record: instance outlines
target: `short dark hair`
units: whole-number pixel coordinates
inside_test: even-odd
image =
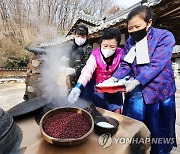
[[[144,5],[140,5],[140,6],[135,7],[137,8],[132,9],[130,13],[128,14],[127,18],[127,22],[133,18],[134,16],[139,15],[140,15],[145,22],[148,23],[150,19],[154,20],[153,17],[154,15],[150,7],[148,7]]]
[[[82,25],[78,25],[75,30],[75,34],[81,35],[85,35],[88,36],[88,27],[85,27],[87,26],[80,24]]]
[[[120,44],[121,39],[121,35],[120,31],[116,28],[108,28],[110,29],[106,29],[102,35],[101,39],[101,43],[104,39],[105,40],[115,39],[117,42],[117,44]]]

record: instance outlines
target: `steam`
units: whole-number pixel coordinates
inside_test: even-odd
[[[64,44],[52,47],[47,49],[47,54],[43,56],[42,57],[43,61],[43,65],[41,69],[41,78],[39,81],[39,85],[43,91],[43,95],[50,104],[47,105],[51,108],[64,107],[70,106],[73,107],[85,108],[88,107],[92,104],[90,101],[82,99],[78,99],[78,101],[73,104],[68,102],[68,93],[69,95],[68,89],[66,85],[66,80],[67,76],[71,74],[75,74],[75,70],[74,69],[69,67],[68,65],[69,61],[68,55],[71,50],[71,45],[67,43]]]
[[[68,64],[69,60],[68,55],[71,49],[71,48],[70,44],[66,43],[67,44],[64,44],[52,47],[47,49],[47,54],[42,56],[43,64],[41,70],[41,77],[39,81],[39,85],[41,88],[43,93],[43,97],[45,97],[49,103],[53,101],[62,99],[63,97],[67,97],[68,93],[68,90],[66,84],[66,79],[67,75],[75,73],[75,70],[69,67]]]

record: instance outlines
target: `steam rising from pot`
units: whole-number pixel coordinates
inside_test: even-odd
[[[68,66],[68,62],[69,60],[68,55],[71,50],[71,45],[68,43],[64,44],[63,44],[55,46],[48,48],[46,54],[41,56],[43,63],[41,70],[41,77],[38,83],[41,88],[43,93],[43,97],[44,97],[50,102],[58,100],[57,101],[57,102],[68,95],[68,90],[66,84],[66,79],[67,75],[75,73],[75,70],[71,68]]]

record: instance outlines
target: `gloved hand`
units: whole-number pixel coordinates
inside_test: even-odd
[[[73,68],[68,67],[64,67],[64,72],[66,76],[71,75],[75,75],[76,74],[76,70]]]
[[[68,101],[71,103],[73,103],[77,101],[80,95],[81,91],[79,88],[75,87],[71,90],[71,91],[68,97]]]
[[[66,56],[62,56],[60,59],[60,63],[64,66],[68,66],[69,62],[69,58]]]
[[[126,92],[131,92],[136,86],[140,84],[141,83],[137,80],[135,79],[133,80],[129,80],[124,82],[126,88]]]
[[[117,82],[119,80],[117,78],[113,77],[110,78],[102,82],[101,84],[104,85]]]

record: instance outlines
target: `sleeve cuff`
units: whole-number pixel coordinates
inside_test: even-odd
[[[142,81],[144,80],[140,80],[142,79],[138,76],[137,75],[136,80],[140,82],[140,84],[144,86],[144,85],[147,83]]]
[[[74,86],[80,89],[82,91],[84,88],[84,86],[80,83],[79,82]]]

